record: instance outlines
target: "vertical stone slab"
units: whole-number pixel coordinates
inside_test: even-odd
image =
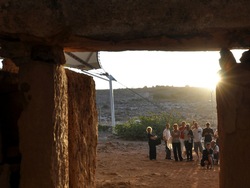
[[[52,174],[54,185],[61,188],[61,187],[68,188],[69,186],[69,173],[68,138],[68,83],[66,74],[65,69],[61,66],[58,65],[54,67],[54,92],[55,90],[54,97],[55,107],[53,117],[54,129],[53,134],[54,138],[53,142],[52,163]]]
[[[66,69],[68,80],[68,87],[69,109],[69,188],[86,188],[95,187],[95,180],[96,158],[97,136],[97,116],[95,92],[95,87],[94,82],[92,78],[83,74],[76,73]]]
[[[20,79],[20,83],[28,84],[29,90],[26,94],[27,105],[22,113],[19,121],[20,137],[20,148],[22,156],[21,169],[21,176],[20,187],[25,188],[39,188],[68,187],[68,136],[67,95],[67,79],[63,68],[59,65],[51,64],[37,61],[33,61],[29,63],[21,64],[19,69]]]
[[[218,125],[220,140],[220,187],[223,188],[246,187],[250,187],[250,180],[248,171],[248,167],[250,167],[250,159],[249,161],[250,152],[249,148],[250,142],[250,123],[249,119],[250,111],[250,69],[246,67],[242,67],[241,65],[238,65],[232,70],[222,74],[222,81],[218,84],[216,93],[217,97]]]

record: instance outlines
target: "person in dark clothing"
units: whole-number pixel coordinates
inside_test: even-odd
[[[191,129],[189,123],[188,125],[187,123],[186,128],[184,131],[184,141],[187,157],[187,161],[193,161],[192,149],[193,147],[193,131]]]
[[[150,127],[147,127],[146,131],[147,131],[148,140],[149,148],[149,159],[152,160],[156,160],[156,146],[155,141],[157,138],[157,136],[152,134],[152,127],[148,126]]]
[[[204,148],[206,148],[206,143],[210,143],[212,140],[213,135],[214,137],[214,133],[213,129],[210,128],[210,123],[208,123],[210,122],[206,123],[206,128],[204,128],[202,133],[202,137],[204,137]]]
[[[207,142],[206,147],[203,151],[203,153],[201,161],[201,165],[203,168],[206,164],[208,170],[209,166],[211,169],[213,166],[213,148],[212,150],[211,145],[212,144],[208,143]]]

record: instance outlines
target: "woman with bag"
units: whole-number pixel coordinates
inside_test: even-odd
[[[157,138],[157,136],[152,134],[152,127],[148,126],[146,130],[147,132],[148,139],[149,149],[149,159],[152,160],[156,160],[156,146],[155,142]]]

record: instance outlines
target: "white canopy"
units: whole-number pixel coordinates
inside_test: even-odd
[[[65,52],[66,65],[67,67],[76,68],[82,70],[89,70],[102,68],[100,64],[99,57],[99,56],[98,52]]]

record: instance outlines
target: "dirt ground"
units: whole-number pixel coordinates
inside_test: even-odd
[[[98,142],[97,155],[96,182],[96,187],[99,188],[163,188],[167,187],[170,188],[198,188],[202,187],[215,188],[219,187],[219,175],[220,167],[215,165],[213,169],[206,169],[201,167],[196,159],[196,155],[194,155],[194,162],[186,162],[185,160],[181,162],[176,162],[173,160],[169,160],[165,159],[165,146],[163,143],[157,147],[157,161],[152,161],[148,159],[148,143],[139,141],[126,141],[118,139],[113,136],[103,134],[99,134]]]

